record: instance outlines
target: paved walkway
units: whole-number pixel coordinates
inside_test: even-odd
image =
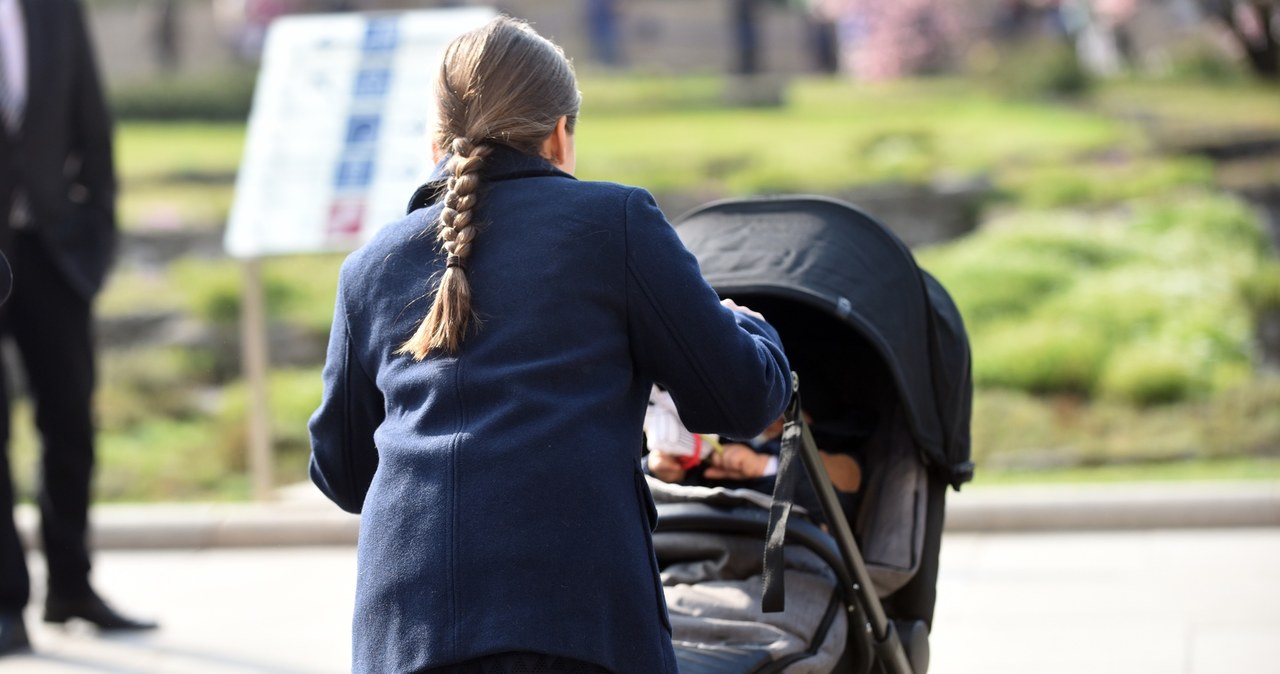
[[[1155,530],[1143,532],[958,533],[945,536],[930,673],[936,674],[1274,674],[1280,670],[1280,583],[1275,576],[1275,560],[1280,558],[1280,528]],[[95,573],[100,585],[124,608],[162,620],[162,629],[150,634],[99,638],[87,631],[52,629],[39,623],[36,610],[28,613],[38,654],[0,660],[0,672],[20,674],[84,674],[91,671],[130,674],[337,674],[348,671],[350,607],[354,583],[354,551],[346,547],[215,548],[202,550],[108,551],[100,555]]]
[[[1275,570],[1280,554],[1280,528],[1255,529],[1167,530],[1112,532],[1000,533],[950,534],[944,538],[937,611],[932,641],[933,674],[1274,674],[1280,671],[1280,586]]]
[[[1280,485],[1269,483],[967,489],[949,502],[933,643],[932,674],[1078,673],[1101,674],[1276,674],[1280,668],[1280,590],[1274,563],[1280,556]],[[94,511],[101,548],[94,577],[109,599],[132,613],[161,620],[162,629],[148,634],[100,637],[87,629],[51,628],[39,623],[38,596],[27,616],[37,654],[0,660],[0,672],[43,674],[119,673],[124,674],[322,674],[348,671],[350,616],[355,579],[353,537],[359,522],[299,490],[286,490],[279,502],[264,506],[111,506]],[[33,552],[34,587],[43,588],[41,559]],[[29,528],[31,512],[23,510],[24,528]]]

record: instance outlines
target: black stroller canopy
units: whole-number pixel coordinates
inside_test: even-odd
[[[693,210],[677,220],[677,233],[698,259],[704,276],[723,297],[752,298],[752,307],[770,317],[769,302],[808,307],[811,313],[852,329],[880,357],[906,412],[908,425],[925,462],[955,488],[972,478],[969,442],[969,422],[972,391],[968,344],[960,314],[942,286],[917,266],[909,249],[890,231],[867,214],[846,203],[822,197],[792,196],[719,201]],[[805,372],[796,362],[806,403],[810,402]],[[822,364],[809,363],[810,372],[824,374]],[[844,381],[840,387],[858,388],[860,381]],[[805,358],[789,347],[793,362]],[[809,325],[812,334],[824,331]]]

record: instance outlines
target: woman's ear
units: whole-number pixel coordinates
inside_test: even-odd
[[[557,121],[555,128],[542,144],[541,155],[559,169],[572,174],[576,164],[576,156],[573,137],[568,130],[568,116],[561,116]]]
[[[444,155],[438,140],[433,138],[431,142],[431,155],[433,164],[437,164],[440,162]]]

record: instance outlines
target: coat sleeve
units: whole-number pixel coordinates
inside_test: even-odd
[[[340,276],[335,311],[323,374],[324,389],[321,404],[309,421],[312,453],[310,464],[310,477],[319,489],[345,511],[359,513],[379,462],[373,435],[385,416],[384,399],[373,379],[358,360],[352,341],[344,293],[344,285]]]
[[[626,235],[627,313],[634,357],[642,373],[669,390],[685,425],[692,431],[747,438],[756,436],[781,415],[791,395],[790,369],[776,331],[765,322],[721,306],[719,297],[704,279],[693,255],[686,249],[647,191],[636,189],[626,201]]]
[[[72,111],[71,144],[72,160],[68,165],[75,171],[70,177],[81,195],[73,207],[81,211],[77,220],[85,229],[77,233],[79,238],[98,249],[93,257],[96,264],[84,270],[87,282],[94,292],[100,289],[115,255],[117,244],[116,196],[117,186],[114,165],[111,117],[100,82],[91,40],[78,2],[67,2],[68,9],[72,66],[74,70],[74,81],[71,88],[73,100],[69,102]]]

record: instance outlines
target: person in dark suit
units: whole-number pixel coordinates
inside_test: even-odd
[[[433,180],[414,196],[407,218],[388,225],[343,264],[325,369],[323,402],[311,419],[312,480],[339,507],[361,515],[352,671],[446,673],[527,671],[635,674],[677,674],[671,629],[651,536],[657,512],[642,472],[642,423],[652,385],[660,382],[678,402],[689,429],[752,438],[780,414],[790,397],[790,371],[776,332],[760,315],[718,298],[648,192],[636,187],[576,180],[573,133],[581,100],[573,70],[563,52],[523,23],[502,16],[448,45],[437,83],[439,160]]]
[[[44,620],[59,623],[82,618],[104,629],[140,629],[155,625],[122,616],[105,603],[91,588],[87,524],[95,441],[90,402],[94,386],[94,353],[91,332],[91,306],[110,266],[116,241],[115,192],[111,127],[81,9],[76,0],[0,0],[0,248],[13,266],[13,293],[0,312],[0,337],[14,342],[33,404],[42,447],[39,490],[40,530],[49,573]],[[7,451],[11,403],[4,366],[0,366],[0,507],[7,512],[0,520],[0,654],[30,648],[21,613],[31,594],[28,571],[12,515],[14,496]]]

